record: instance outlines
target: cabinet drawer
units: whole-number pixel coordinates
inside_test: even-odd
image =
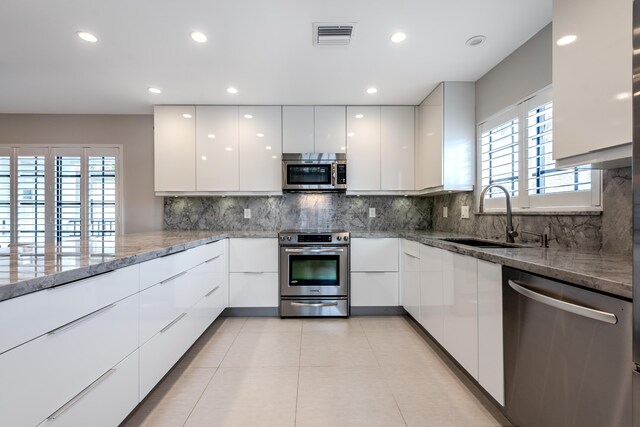
[[[419,259],[420,255],[420,243],[412,241],[405,239],[401,239],[400,242],[400,246],[401,252],[403,252],[411,255]]]
[[[278,243],[276,238],[242,238],[240,239],[230,239],[229,244],[229,272],[267,272],[278,273]]]
[[[360,272],[371,271],[398,271],[398,260],[399,246],[397,238],[354,238],[351,244],[351,270]]]
[[[421,244],[420,247],[420,271],[426,272],[431,271],[442,271],[444,268],[444,257],[448,256],[450,257],[452,255],[446,255],[451,253],[442,249],[437,248]]]
[[[251,273],[231,273],[229,285],[229,303],[230,307],[277,307],[279,302],[278,277],[278,273],[263,273],[259,274]]]
[[[351,306],[399,306],[398,291],[398,272],[356,272],[351,274]]]
[[[3,390],[7,390],[0,400],[0,426],[31,426],[36,425],[55,412],[138,347],[137,317],[139,300],[136,294],[27,343],[0,356],[0,376]]]
[[[224,258],[226,251],[227,240],[226,239],[203,245],[187,250],[187,253],[190,258],[192,266],[198,265],[204,262],[210,261],[216,259]]]
[[[210,291],[199,301],[192,307],[189,310],[190,315],[193,316],[194,320],[195,329],[198,335],[205,331],[211,324],[222,312],[226,307],[226,287],[222,284],[216,286]]]
[[[132,295],[138,291],[138,266],[135,265],[78,281],[0,302],[0,354],[24,343],[108,305]]]
[[[137,350],[108,371],[78,395],[45,420],[39,427],[83,427],[87,426],[98,427],[111,427],[119,425],[136,406],[139,402],[139,389],[138,385],[139,371],[139,356]]]

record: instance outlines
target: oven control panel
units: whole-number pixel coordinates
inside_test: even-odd
[[[279,240],[281,245],[326,245],[331,244],[335,245],[337,244],[344,245],[349,243],[350,236],[348,232],[281,232],[279,235]]]

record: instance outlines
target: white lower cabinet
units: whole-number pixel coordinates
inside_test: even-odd
[[[416,321],[420,322],[420,243],[402,239],[400,243],[400,296],[401,304],[404,308]]]
[[[399,306],[398,295],[398,272],[353,272],[351,275],[351,306]]]
[[[245,272],[243,273],[230,273],[229,282],[230,292],[229,303],[230,307],[277,307],[279,303],[278,278],[278,273],[264,272]]]
[[[118,426],[138,404],[140,400],[138,384],[139,368],[139,357],[138,350],[136,350],[115,366],[102,375],[98,379],[50,417],[40,424],[39,427],[84,427],[88,426],[97,427],[111,427]]]
[[[351,306],[399,306],[399,278],[398,274],[399,268],[399,238],[353,238],[351,244],[351,259],[350,292]]]
[[[450,260],[451,258],[450,253],[444,250],[421,244],[420,247],[420,315],[419,319],[420,323],[441,345],[444,341],[444,305],[443,284],[445,275],[450,275],[450,268],[445,269],[445,265],[451,265]]]
[[[478,380],[481,386],[500,404],[504,406],[504,374],[502,304],[502,269],[500,265],[478,259]]]

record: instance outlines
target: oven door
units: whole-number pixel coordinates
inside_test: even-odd
[[[328,190],[335,189],[335,163],[331,162],[325,163],[310,163],[288,162],[283,162],[283,190]]]
[[[348,247],[280,247],[280,290],[282,296],[348,296]]]

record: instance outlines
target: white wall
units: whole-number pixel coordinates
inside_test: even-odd
[[[154,196],[153,169],[153,115],[80,115],[0,114],[0,144],[123,144],[122,160],[123,164],[123,207],[124,233],[129,233],[161,230],[163,226],[163,198]]]
[[[479,123],[552,83],[552,23],[541,30],[478,80],[476,82],[476,122]]]

